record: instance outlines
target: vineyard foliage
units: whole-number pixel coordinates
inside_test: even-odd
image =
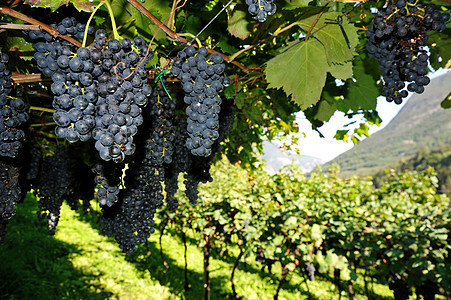
[[[451,212],[446,195],[436,194],[437,179],[433,170],[392,173],[380,188],[375,189],[370,178],[353,177],[345,179],[338,177],[338,169],[331,168],[329,172],[315,171],[308,177],[304,176],[296,166],[289,166],[281,173],[269,175],[263,170],[248,172],[224,162],[219,162],[212,173],[214,183],[205,185],[200,194],[202,200],[194,207],[186,200],[181,201],[181,206],[174,212],[164,211],[163,222],[171,224],[179,233],[191,230],[197,233],[199,245],[206,248],[206,236],[219,253],[227,252],[228,248],[240,248],[243,255],[254,257],[270,270],[273,263],[278,263],[289,271],[299,271],[306,274],[306,266],[310,263],[314,264],[318,273],[324,276],[337,276],[340,280],[352,283],[359,276],[357,270],[363,268],[367,272],[389,282],[400,278],[411,290],[415,286],[419,292],[422,286],[432,283],[444,291],[449,291],[451,283],[449,257],[450,246],[449,237]]]

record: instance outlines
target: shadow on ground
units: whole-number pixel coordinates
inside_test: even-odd
[[[37,220],[36,212],[38,207],[35,198],[27,196],[24,202],[17,205],[17,213],[10,221],[7,227],[7,233],[5,243],[0,246],[0,299],[44,299],[48,300],[55,299],[111,299],[114,295],[103,290],[101,286],[91,284],[92,279],[97,275],[86,273],[74,268],[68,257],[71,253],[80,252],[77,248],[72,245],[59,241],[50,236],[45,224]]]

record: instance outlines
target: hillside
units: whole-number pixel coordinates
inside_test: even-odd
[[[394,119],[385,127],[349,150],[323,166],[324,170],[333,163],[339,163],[341,172],[344,176],[356,174],[360,175],[367,174],[371,174],[388,165],[412,156],[422,147],[426,147],[430,149],[437,147],[442,143],[451,143],[451,109],[446,110],[441,108],[440,104],[446,97],[449,93],[451,89],[451,72],[447,73],[434,79],[425,89],[424,94],[414,94]]]
[[[386,166],[387,169],[399,172],[406,170],[410,170],[423,171],[429,167],[433,167],[437,173],[438,183],[438,192],[451,196],[451,144],[441,144],[440,146],[431,150],[423,146],[413,157],[406,160],[401,160],[393,164]],[[373,175],[373,181],[376,187],[380,187],[383,183],[387,181],[389,174],[383,170],[381,170]]]

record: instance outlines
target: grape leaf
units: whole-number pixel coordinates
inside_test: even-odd
[[[330,64],[329,74],[330,73],[334,78],[345,80],[352,77],[353,66],[351,61],[349,61],[344,64],[336,64],[334,63]]]
[[[380,94],[380,88],[371,74],[365,70],[364,62],[358,57],[354,62],[354,77],[356,81],[350,83],[346,94],[343,101],[340,106],[340,110],[344,112],[348,112],[350,110],[356,111],[360,109],[364,109],[368,110],[376,108],[377,98]]]
[[[229,18],[228,23],[228,30],[230,33],[232,35],[243,40],[247,38],[250,34],[251,32],[248,27],[249,27],[249,22],[246,17],[247,17],[247,12],[238,9],[233,12],[233,13],[231,17]]]
[[[287,10],[292,10],[297,8],[302,7],[308,6],[309,2],[313,1],[311,0],[285,0],[286,3],[282,6],[282,9]]]
[[[25,0],[24,3],[38,7],[46,8],[50,8],[52,12],[56,10],[61,6],[63,5],[67,5],[69,2],[73,4],[76,9],[80,11],[92,12],[93,9],[95,5],[88,0],[69,0],[71,1],[63,0]]]
[[[309,106],[318,102],[323,87],[326,79],[326,74],[329,70],[329,66],[327,62],[324,46],[317,40],[312,38],[295,45],[291,48],[268,61],[265,71],[266,77],[269,83],[269,87],[276,88],[282,88],[288,96],[292,94],[292,100],[300,106],[302,110],[307,109]]]
[[[321,100],[318,104],[318,108],[317,112],[314,117],[318,120],[328,122],[332,116],[335,112],[338,106],[338,102],[333,102],[331,103],[325,100]]]
[[[337,12],[329,12],[323,14],[312,31],[314,36],[318,38],[326,49],[327,58],[329,63],[344,63],[353,59],[354,51],[350,50],[355,48],[358,42],[358,36],[355,27],[344,17],[342,25],[351,45],[351,49],[348,46],[343,33],[338,24],[329,24],[323,28],[327,19],[334,20],[341,14]],[[318,15],[315,15],[297,22],[299,25],[306,33],[315,21]],[[321,29],[317,32],[315,32],[316,29]]]
[[[447,109],[451,108],[451,92],[441,103],[441,107],[445,109]]]
[[[446,29],[446,30],[442,32],[438,32],[434,31],[430,33],[430,36],[428,42],[431,55],[430,56],[430,61],[431,65],[434,69],[438,69],[438,68],[447,66],[451,60],[451,41],[449,38],[451,31],[450,29]],[[439,57],[442,59],[439,61]]]

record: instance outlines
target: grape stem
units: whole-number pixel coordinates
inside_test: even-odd
[[[28,109],[32,110],[45,112],[54,113],[55,111],[55,109],[44,108],[42,107],[34,106],[30,106],[30,108]]]
[[[121,37],[120,36],[117,30],[116,22],[115,22],[113,9],[112,8],[108,0],[104,0],[104,4],[105,4],[108,10],[110,17],[111,20],[114,37],[114,39],[120,40]]]
[[[58,30],[35,19],[27,16],[8,7],[4,6],[0,6],[0,13],[6,15],[16,18],[34,25],[39,25],[42,29],[50,34],[55,37],[59,37],[65,40],[78,47],[80,47],[81,43],[73,38],[69,36],[60,34]]]
[[[92,12],[87,22],[84,33],[83,42],[81,46],[82,47],[86,47],[87,38],[88,34],[89,25],[98,9],[104,4],[104,1],[103,1],[99,3]]]
[[[43,80],[41,74],[22,74],[14,72],[11,77],[15,84],[20,83],[38,82],[42,82]]]
[[[313,22],[306,35],[305,39],[306,41],[309,37],[311,33],[311,32],[316,25],[319,20],[320,19],[322,15],[325,11],[328,5],[331,1],[332,0],[328,0],[328,1],[321,10],[321,11],[318,15],[314,22]]]

